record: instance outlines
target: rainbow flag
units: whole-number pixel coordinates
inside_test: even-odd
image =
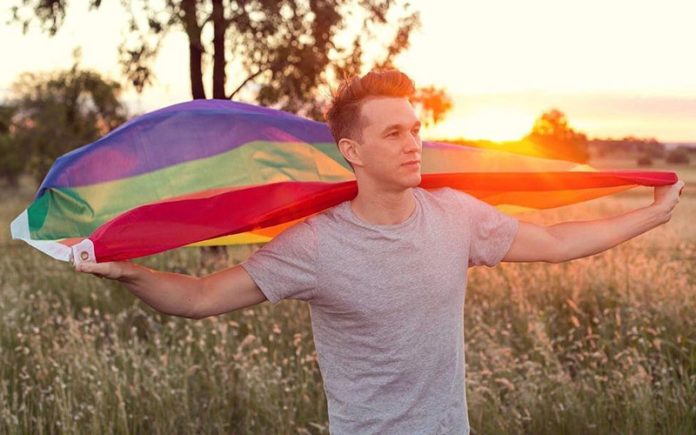
[[[109,261],[130,259],[184,246],[259,243],[267,242],[288,226],[355,196],[357,189],[353,172],[344,160],[325,124],[273,109],[224,100],[197,100],[171,106],[134,118],[93,143],[72,151],[58,158],[39,187],[34,202],[11,223],[12,238],[22,240],[54,258],[65,261]],[[584,201],[642,185],[653,186],[676,183],[676,174],[669,172],[635,171],[597,171],[587,165],[443,143],[423,142],[421,187],[432,189],[449,185],[512,213],[515,208],[550,208]]]

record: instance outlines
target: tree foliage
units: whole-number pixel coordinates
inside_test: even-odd
[[[73,149],[94,141],[124,122],[127,116],[125,108],[118,99],[121,87],[117,82],[103,78],[96,72],[81,69],[77,62],[68,70],[46,73],[23,73],[13,87],[15,113],[12,121],[14,130],[14,149],[26,157],[26,169],[37,181],[41,181],[50,167],[58,157]]]
[[[441,121],[444,116],[452,107],[452,100],[443,89],[440,89],[433,86],[428,86],[417,89],[416,93],[410,101],[419,109],[422,120],[425,125],[434,125]]]
[[[164,0],[155,2],[144,0],[121,0],[130,14],[129,32],[120,45],[120,61],[125,75],[139,92],[154,81],[152,67],[167,34],[182,30],[188,37],[189,71],[192,98],[196,99],[208,97],[204,83],[206,73],[210,74],[213,98],[240,99],[243,92],[251,101],[321,120],[322,95],[326,99],[329,94],[324,85],[341,78],[362,73],[367,69],[391,67],[396,56],[409,47],[409,39],[412,31],[420,26],[420,16],[402,0]],[[68,0],[22,0],[13,10],[14,21],[22,23],[25,30],[36,20],[48,34],[55,34],[65,17]],[[430,122],[437,122],[449,107],[444,91],[431,88],[429,92],[424,91],[423,109]],[[94,9],[100,6],[101,0],[90,0],[88,5]],[[358,22],[359,28],[352,28]]]
[[[23,170],[26,163],[26,154],[22,152],[18,146],[12,122],[13,117],[16,111],[15,107],[11,105],[0,105],[0,178],[2,178],[12,186],[16,186],[18,181],[19,176]]]
[[[587,136],[583,133],[578,132],[569,126],[568,122],[564,113],[559,110],[554,108],[542,114],[535,122],[530,133],[523,139],[534,144],[543,149],[545,155],[552,158],[564,159],[579,162],[587,162],[589,155],[587,143]]]

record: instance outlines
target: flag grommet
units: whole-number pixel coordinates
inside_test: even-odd
[[[96,263],[96,256],[94,250],[94,245],[92,241],[87,238],[76,244],[72,246],[72,256],[74,260],[75,265],[82,263],[88,262],[92,263]]]

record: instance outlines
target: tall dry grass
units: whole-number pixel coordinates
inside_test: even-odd
[[[328,433],[326,404],[313,342],[307,305],[288,300],[273,308],[267,303],[218,317],[195,321],[160,315],[142,304],[115,283],[75,273],[70,266],[51,259],[18,242],[11,242],[6,230],[0,234],[0,433]],[[465,316],[469,414],[473,433],[693,433],[696,429],[696,232],[696,198],[686,195],[670,223],[600,255],[563,264],[503,264],[494,268],[478,268],[470,270]],[[524,216],[528,220],[549,223],[606,216],[650,203],[645,191],[596,200],[585,204]],[[140,262],[154,268],[196,273],[197,251],[183,249],[144,259]],[[0,222],[7,230],[10,219],[29,203],[33,190],[26,187],[18,193],[0,189]],[[249,249],[231,250],[235,263],[244,259]]]

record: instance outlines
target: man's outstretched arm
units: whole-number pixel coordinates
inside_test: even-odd
[[[581,222],[566,222],[546,227],[520,221],[517,234],[510,248],[501,261],[514,262],[529,262],[540,261],[557,263],[593,255],[604,251],[669,221],[672,210],[677,204],[684,182],[680,181],[672,185],[655,187],[653,205],[634,210],[615,217]]]
[[[136,296],[158,311],[167,314],[198,319],[224,313],[263,302],[266,298],[246,271],[240,266],[230,267],[202,278],[174,273],[157,271],[129,262],[108,262],[106,263],[82,263],[75,266],[78,271],[90,273],[100,277],[118,280]]]

